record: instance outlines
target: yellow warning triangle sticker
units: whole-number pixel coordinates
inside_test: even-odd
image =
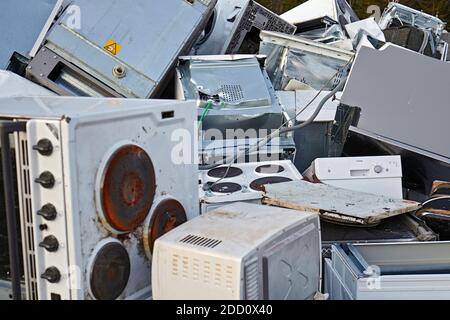
[[[103,48],[110,53],[114,55],[117,55],[120,51],[122,48],[122,46],[115,41],[111,39],[109,39],[106,43]]]

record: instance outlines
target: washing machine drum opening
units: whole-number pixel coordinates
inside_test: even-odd
[[[154,211],[148,232],[149,246],[150,252],[153,253],[153,249],[155,241],[160,237],[179,226],[187,221],[186,213],[181,203],[174,199],[168,199],[164,200],[158,204]]]
[[[91,269],[90,282],[91,291],[95,299],[100,300],[115,300],[120,296],[126,287],[130,276],[130,261],[128,253],[120,243],[109,243],[102,247],[94,258],[94,261]]]
[[[152,206],[156,190],[156,184],[154,166],[149,156],[144,150],[137,146],[129,145],[121,148],[111,157],[105,170],[101,191],[102,207],[105,218],[112,228],[121,232],[131,232],[144,222]]]

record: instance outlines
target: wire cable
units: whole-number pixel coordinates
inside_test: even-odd
[[[221,161],[209,165],[199,166],[199,170],[208,170],[216,168],[222,165],[229,164],[224,176],[212,184],[205,184],[202,188],[206,191],[210,190],[214,186],[226,178],[233,164],[241,158],[246,156],[252,152],[257,150],[266,145],[275,137],[280,135],[280,134],[298,130],[310,124],[315,120],[327,101],[343,88],[346,82],[342,80],[337,85],[334,90],[322,99],[312,116],[300,125],[294,126],[289,128],[285,128],[285,125],[289,123],[290,119],[282,124],[279,128],[259,141],[251,148],[249,148],[237,155]],[[302,113],[316,100],[329,84],[335,78],[344,70],[351,65],[355,57],[352,57],[349,61],[330,78],[312,99],[301,111],[296,114],[295,119]]]

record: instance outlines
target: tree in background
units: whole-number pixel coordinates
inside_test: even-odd
[[[400,0],[399,2],[410,7],[417,9],[436,16],[450,24],[450,0]],[[374,13],[367,10],[374,5],[381,7],[381,13],[390,1],[388,0],[347,0],[360,18],[365,18],[370,16]],[[306,1],[307,0],[256,0],[265,6],[278,13],[284,12]]]

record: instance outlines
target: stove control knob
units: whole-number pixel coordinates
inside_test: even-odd
[[[45,249],[49,252],[55,252],[57,251],[59,247],[59,243],[56,237],[52,236],[48,236],[44,238],[44,239],[39,245],[39,247],[41,247]]]
[[[60,281],[61,277],[60,271],[55,267],[50,267],[46,269],[46,270],[41,276],[41,278],[46,280],[51,283],[57,283]]]
[[[38,177],[40,178],[35,179],[35,182],[40,184],[43,187],[47,189],[52,189],[55,184],[55,179],[52,173],[47,171],[45,171]]]
[[[53,146],[50,140],[46,139],[40,139],[37,145],[33,146],[33,150],[34,150],[38,151],[41,155],[46,156],[50,156],[53,152]]]
[[[374,167],[374,169],[375,173],[379,174],[383,172],[383,167],[380,165],[378,165]]]
[[[51,204],[45,204],[37,213],[38,215],[43,217],[45,220],[50,221],[51,221],[55,220],[57,216],[57,212],[55,207]]]

